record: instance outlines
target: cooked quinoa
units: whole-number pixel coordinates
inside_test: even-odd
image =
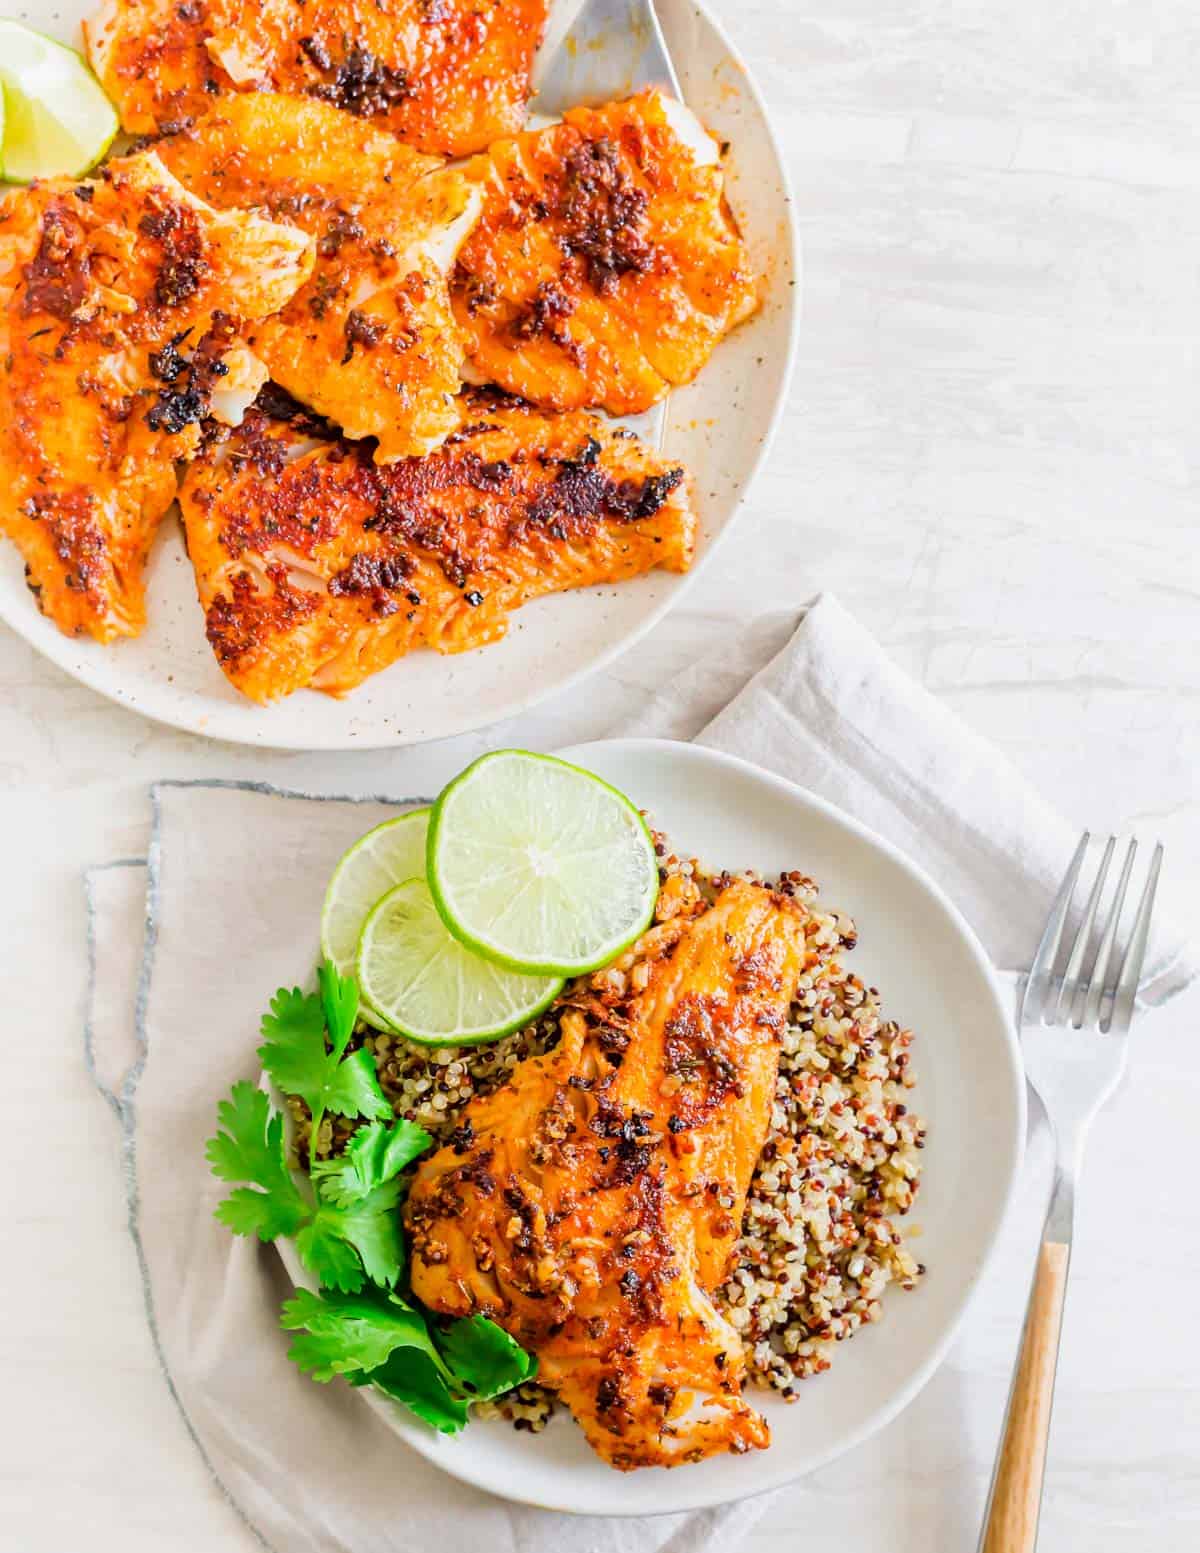
[[[808,941],[820,951],[816,965],[802,978],[784,1035],[771,1125],[753,1177],[730,1273],[714,1298],[746,1344],[747,1382],[796,1400],[798,1381],[830,1369],[835,1345],[881,1317],[883,1294],[891,1282],[911,1291],[926,1270],[905,1246],[897,1221],[910,1211],[919,1187],[925,1124],[906,1105],[915,1080],[910,1054],[912,1032],[882,1017],[878,989],[866,986],[840,962],[858,938],[848,917],[819,907],[815,882],[793,871],[769,882],[808,906],[817,928]],[[504,1083],[516,1064],[555,1045],[559,1035],[553,1008],[524,1030],[480,1047],[428,1048],[362,1026],[357,1038],[374,1056],[382,1087],[398,1115],[421,1124],[442,1144],[467,1101]],[[477,1410],[483,1416],[505,1416],[519,1429],[541,1431],[555,1407],[552,1393],[532,1382]],[[714,891],[730,876],[706,874],[697,861],[676,858],[657,837],[661,878],[684,873]],[[326,1117],[318,1145],[320,1155],[340,1149],[355,1124]],[[307,1155],[309,1113],[293,1098],[299,1151]]]

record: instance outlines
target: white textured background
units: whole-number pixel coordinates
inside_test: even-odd
[[[805,320],[790,414],[738,531],[677,613],[626,661],[518,725],[522,742],[547,745],[600,733],[703,642],[754,614],[832,587],[912,673],[999,745],[1080,824],[1131,827],[1167,842],[1170,892],[1194,923],[1200,830],[1200,15],[1190,0],[713,0],[761,83],[790,156],[806,253]],[[252,1546],[203,1474],[154,1368],[123,1221],[112,1120],[82,1073],[82,864],[145,847],[145,783],[159,776],[252,775],[293,785],[403,792],[432,788],[498,732],[398,755],[276,756],[215,746],[146,724],[69,682],[0,626],[0,919],[5,923],[0,1282],[0,1550],[7,1553],[240,1549]],[[1200,995],[1144,1025],[1129,1086],[1096,1130],[1082,1206],[1049,1472],[1043,1548],[1057,1553],[1183,1553],[1200,1545],[1200,1372],[1195,1097],[1200,1081]],[[1023,1273],[1016,1245],[1009,1278],[989,1290],[950,1366],[886,1437],[789,1495],[754,1536],[751,1553],[833,1545],[853,1553],[969,1551],[1011,1358]],[[860,1464],[883,1455],[889,1475],[863,1499]]]

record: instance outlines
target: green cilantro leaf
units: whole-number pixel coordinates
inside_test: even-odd
[[[396,1283],[404,1266],[404,1252],[397,1206],[400,1190],[398,1181],[381,1187],[348,1209],[320,1201],[309,1222],[297,1233],[297,1247],[303,1263],[326,1287],[354,1293],[362,1288],[364,1271],[371,1282],[390,1289]]]
[[[341,1219],[340,1232],[342,1239],[356,1250],[368,1278],[377,1286],[390,1289],[395,1286],[404,1267],[405,1258],[399,1223],[399,1215],[395,1213],[338,1211]]]
[[[303,1222],[303,1206],[297,1219],[290,1205],[278,1203],[271,1195],[249,1187],[238,1187],[221,1202],[215,1211],[215,1217],[234,1234],[244,1236],[255,1235],[264,1242],[272,1241],[281,1235],[286,1236],[294,1234]]]
[[[279,989],[262,1021],[262,1035],[267,1039],[257,1052],[268,1074],[282,1092],[302,1098],[313,1118],[315,1132],[327,1110],[347,1117],[390,1118],[393,1110],[381,1091],[371,1054],[363,1048],[343,1060],[340,1048],[330,1052],[326,1045],[326,1018],[322,997],[302,994],[298,989]],[[342,1018],[345,1006],[337,993],[336,1018]]]
[[[271,999],[268,1012],[261,1019],[261,1034],[285,1049],[314,1042],[325,1034],[325,1018],[321,999],[314,994],[304,994],[297,988],[279,988]]]
[[[340,1374],[355,1386],[374,1385],[442,1432],[458,1433],[468,1422],[468,1400],[457,1394],[458,1388],[432,1339],[423,1314],[396,1296],[387,1297],[373,1291],[359,1295],[316,1294],[300,1289],[284,1306],[280,1324],[287,1330],[298,1332],[289,1349],[289,1357],[316,1380],[325,1383]]]
[[[528,1353],[501,1327],[480,1314],[455,1321],[435,1337],[443,1358],[459,1384],[473,1399],[484,1400],[497,1396],[530,1379],[536,1372],[536,1358]]]
[[[364,1271],[355,1249],[321,1213],[317,1211],[296,1234],[295,1243],[302,1263],[320,1282],[323,1287],[349,1293],[360,1291],[366,1281]]]
[[[289,1357],[316,1380],[325,1383],[337,1375],[365,1374],[383,1365],[399,1349],[417,1349],[441,1371],[443,1366],[430,1337],[423,1315],[395,1296],[386,1296],[374,1291],[362,1294],[316,1294],[300,1288],[284,1305],[280,1322],[284,1329],[300,1333],[289,1348]]]
[[[342,1237],[357,1251],[367,1275],[374,1284],[389,1289],[396,1285],[404,1266],[405,1254],[397,1203],[400,1191],[399,1182],[392,1182],[384,1185],[354,1209],[338,1209]]]
[[[206,1156],[215,1174],[224,1181],[253,1183],[236,1189],[217,1207],[216,1217],[238,1235],[256,1234],[264,1241],[296,1233],[309,1213],[309,1205],[297,1187],[287,1165],[281,1116],[272,1115],[267,1095],[251,1083],[242,1080],[233,1086],[230,1097],[218,1105],[219,1131],[206,1143]]]
[[[343,1054],[354,1029],[358,1014],[359,992],[357,981],[353,976],[342,977],[330,960],[324,959],[318,970],[318,979],[325,1022],[334,1053],[339,1057]]]
[[[322,1193],[330,1201],[341,1207],[349,1207],[360,1202],[379,1186],[391,1180],[430,1146],[433,1140],[424,1129],[406,1119],[399,1119],[391,1127],[377,1120],[357,1129],[340,1157],[315,1162],[312,1175],[319,1179]]]
[[[401,1403],[434,1428],[445,1434],[458,1434],[468,1423],[468,1401],[454,1395],[436,1364],[423,1353],[412,1348],[394,1353],[385,1364],[361,1377],[351,1377],[351,1383],[373,1385]]]
[[[362,1048],[336,1064],[328,1079],[325,1090],[325,1109],[347,1117],[365,1117],[370,1119],[391,1118],[394,1113],[380,1086],[374,1061],[370,1052]]]

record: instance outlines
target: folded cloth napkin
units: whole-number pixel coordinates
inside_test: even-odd
[[[419,794],[384,800],[308,796],[240,783],[165,783],[154,788],[150,855],[92,869],[87,878],[92,989],[86,1040],[93,1077],[120,1119],[132,1231],[144,1278],[148,1316],[167,1379],[193,1438],[219,1483],[262,1542],[281,1553],[493,1548],[531,1553],[565,1544],[584,1553],[691,1553],[732,1549],[766,1506],[761,1498],[714,1512],[631,1521],[582,1520],[510,1505],[456,1483],[402,1445],[347,1386],[316,1386],[288,1363],[276,1316],[288,1284],[273,1250],[230,1237],[211,1216],[222,1192],[203,1160],[218,1101],[236,1077],[255,1077],[258,1004],[316,956],[315,929],[324,884],[337,857],[358,834]],[[833,600],[823,597],[804,616],[765,620],[672,683],[622,732],[692,739],[750,759],[824,795],[916,857],[960,905],[1000,967],[1027,965],[1038,928],[1077,837],[1011,767],[887,661],[873,641]],[[1195,970],[1189,951],[1166,933],[1154,945],[1146,999],[1157,1003],[1184,985]]]
[[[962,910],[1000,971],[1021,972],[1032,962],[1045,918],[1083,828],[1067,821],[1045,802],[1008,760],[888,659],[870,635],[832,596],[822,595],[807,612],[798,630],[792,612],[763,617],[740,643],[724,644],[676,677],[620,734],[689,740],[740,756],[820,794],[916,859]],[[1156,1006],[1186,986],[1200,967],[1194,946],[1160,923],[1152,942],[1140,992],[1142,1004]]]

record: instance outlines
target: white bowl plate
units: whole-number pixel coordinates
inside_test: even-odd
[[[581,745],[560,752],[621,788],[666,831],[674,849],[714,867],[755,868],[767,875],[795,867],[818,879],[822,899],[849,912],[861,935],[847,962],[866,983],[880,988],[885,1014],[916,1031],[914,1058],[919,1079],[912,1102],[929,1126],[920,1195],[907,1223],[922,1230],[914,1245],[929,1271],[915,1291],[887,1290],[882,1320],[838,1347],[829,1373],[804,1381],[794,1405],[753,1389],[747,1396],[769,1419],[773,1440],[768,1450],[676,1468],[619,1473],[596,1458],[569,1416],[559,1412],[541,1436],[518,1432],[505,1422],[476,1420],[456,1439],[438,1435],[380,1395],[361,1393],[406,1442],[451,1474],[505,1498],[578,1514],[641,1515],[709,1507],[781,1486],[829,1461],[872,1435],[912,1400],[946,1354],[994,1244],[1016,1180],[1025,1131],[1024,1082],[1013,1025],[984,952],[963,918],[919,866],[821,799],[739,760],[694,746],[651,740],[619,740]],[[289,1245],[285,1259],[294,1278],[300,1271]]]
[[[147,628],[141,637],[109,646],[65,637],[39,613],[24,583],[22,562],[14,547],[0,540],[0,617],[71,676],[150,718],[213,738],[272,748],[316,750],[400,746],[467,731],[516,714],[613,658],[650,628],[679,597],[733,518],[770,441],[784,402],[798,315],[798,257],[785,170],[762,103],[741,61],[710,16],[693,0],[659,0],[658,11],[687,102],[718,139],[730,142],[729,198],[769,286],[764,308],[720,346],[695,383],[669,396],[663,447],[696,475],[702,537],[696,564],[686,578],[660,571],[618,586],[587,589],[534,602],[513,615],[508,637],[497,645],[451,657],[424,650],[399,661],[341,701],[304,690],[267,709],[241,698],[220,672],[205,638],[204,623],[177,521],[169,516],[150,565]],[[30,24],[77,46],[79,20],[94,8],[94,0],[33,0],[19,12]]]

